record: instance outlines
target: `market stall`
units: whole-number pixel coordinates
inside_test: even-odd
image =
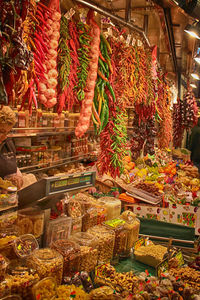
[[[194,147],[198,136],[194,134],[199,115],[197,95],[191,88],[191,81],[186,73],[191,71],[191,62],[182,66],[184,78],[181,83],[175,47],[171,23],[171,15],[175,10],[180,29],[189,17],[173,3],[166,1],[168,8],[153,2],[132,9],[130,0],[123,9],[124,1],[103,1],[103,3],[80,0],[21,1],[15,0],[0,3],[0,128],[0,200],[0,299],[27,299],[31,300],[62,299],[111,299],[141,300],[162,299],[181,300],[200,299],[200,271],[199,248],[200,224],[200,187],[199,164]],[[189,53],[193,44],[193,56],[198,43],[185,40]],[[173,60],[165,61],[161,55],[170,49]],[[134,11],[134,23],[131,17]],[[121,17],[124,9],[125,18]]]

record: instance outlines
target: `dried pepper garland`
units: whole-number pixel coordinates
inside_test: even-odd
[[[78,68],[78,75],[77,73],[78,78],[77,93],[78,100],[81,101],[85,98],[85,91],[88,74],[90,58],[90,54],[89,56],[90,50],[91,41],[90,30],[91,30],[89,25],[79,21],[78,26],[78,31],[79,37],[80,47],[78,50],[78,57],[80,65]]]
[[[100,135],[100,146],[101,150],[97,165],[100,174],[108,173],[114,178],[121,175],[124,169],[123,160],[127,153],[126,147],[127,143],[126,112],[120,100],[116,99],[116,97],[112,87],[115,80],[116,72],[112,72],[115,68],[114,63],[114,54],[107,40],[102,36],[101,39],[101,48],[102,54],[98,73],[100,78],[99,83],[102,87],[100,89],[100,93],[103,89],[105,99],[104,108],[105,106],[105,102],[109,109],[109,115],[108,122],[106,126],[103,130]],[[105,59],[105,62],[102,61]]]
[[[159,129],[158,130],[158,145],[160,149],[168,148],[173,138],[172,136],[173,128],[172,113],[170,107],[170,103],[171,103],[169,87],[162,77],[160,73],[159,76],[159,80],[158,99],[157,104],[160,115],[160,119],[161,119],[158,124]]]

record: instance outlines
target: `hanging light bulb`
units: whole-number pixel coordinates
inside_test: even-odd
[[[200,80],[200,78],[198,74],[196,73],[191,73],[191,75],[194,79],[199,80]]]
[[[197,88],[197,87],[194,83],[190,83],[190,86],[193,88]]]
[[[200,39],[200,24],[198,21],[198,23],[190,25],[189,24],[185,27],[184,31],[190,35],[191,36],[197,39]]]

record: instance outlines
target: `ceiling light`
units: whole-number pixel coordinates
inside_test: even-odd
[[[200,27],[199,29],[200,24],[198,23],[191,25],[187,25],[185,29],[183,30],[191,36],[195,38],[200,39]]]
[[[192,83],[189,85],[193,88],[197,88],[198,87],[194,84]]]
[[[194,79],[199,80],[200,80],[200,78],[198,74],[196,73],[191,73],[191,75]]]

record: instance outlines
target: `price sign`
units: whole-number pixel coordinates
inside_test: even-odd
[[[67,175],[69,176],[52,177],[45,179],[46,181],[46,195],[51,195],[62,192],[66,192],[72,190],[89,187],[89,186],[93,186],[95,182],[96,173],[94,172],[89,172],[85,173],[77,174]]]

